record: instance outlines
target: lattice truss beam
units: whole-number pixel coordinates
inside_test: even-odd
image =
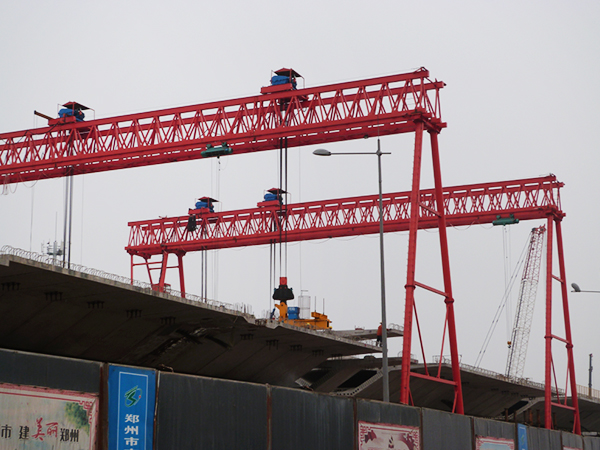
[[[425,120],[429,126],[438,129],[446,127],[440,118],[439,90],[444,86],[443,82],[429,80],[429,72],[423,67],[415,72],[317,87],[259,95],[244,98],[121,116],[76,123],[61,124],[49,127],[0,134],[0,181],[4,184],[201,158],[208,145],[220,145],[225,141],[235,154],[280,148],[280,139],[286,138],[288,147],[293,147],[414,131],[416,120]]]
[[[130,232],[129,243],[126,249],[130,254],[147,258],[155,255],[266,244],[279,241],[282,231],[287,242],[379,233],[378,195],[367,196],[284,205],[276,205],[243,210],[196,214],[197,227],[193,232],[187,229],[189,216],[130,222]],[[520,220],[541,219],[551,215],[562,217],[559,188],[564,185],[553,175],[544,177],[492,183],[447,187],[443,189],[445,213],[448,225],[455,226],[494,222],[499,216],[506,218],[511,215]],[[385,232],[408,230],[410,217],[410,191],[383,195]],[[435,212],[435,190],[430,189],[420,191],[419,228],[435,228],[438,224]]]

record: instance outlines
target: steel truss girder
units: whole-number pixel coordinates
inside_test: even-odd
[[[281,229],[288,242],[379,233],[378,195],[356,197],[239,210],[201,214],[197,215],[197,229],[192,232],[186,230],[188,216],[130,222],[130,235],[127,250],[130,254],[148,257],[168,253],[186,252],[267,244],[279,241]],[[547,218],[548,214],[562,217],[559,188],[564,185],[553,175],[542,177],[493,183],[484,183],[443,188],[443,201],[447,226],[459,226],[494,222],[498,216],[507,217],[511,215],[520,220]],[[383,195],[384,223],[386,232],[405,231],[409,229],[410,213],[410,191]],[[426,189],[419,192],[419,229],[438,227],[438,221],[435,213],[436,195],[434,189]]]
[[[330,85],[156,111],[0,134],[0,181],[4,184],[195,159],[201,158],[208,145],[220,145],[225,141],[235,154],[277,149],[281,138],[286,138],[289,147],[317,144],[374,136],[380,136],[415,131],[415,120],[425,120],[428,127],[438,130],[446,126],[441,120],[439,92],[445,83],[428,80],[429,72],[423,68],[414,72]]]

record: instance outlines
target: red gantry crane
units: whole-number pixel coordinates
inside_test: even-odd
[[[243,98],[80,122],[64,120],[47,127],[0,134],[0,180],[3,184],[189,160],[224,154],[238,154],[280,148],[280,139],[287,139],[288,147],[293,147],[415,131],[415,120],[422,118],[432,127],[440,129],[446,125],[440,119],[439,90],[444,86],[443,82],[429,80],[429,72],[423,68],[415,72],[305,89],[293,89],[292,83],[268,87],[265,94]]]
[[[277,70],[278,79],[256,96],[102,119],[78,121],[68,114],[60,120],[50,119],[48,127],[0,134],[0,182],[4,184],[218,156],[309,145],[402,133],[415,133],[411,192],[404,193],[403,218],[392,217],[392,195],[386,202],[386,220],[391,228],[393,220],[399,220],[409,232],[400,403],[410,403],[410,378],[415,376],[451,385],[455,393],[453,412],[464,413],[446,227],[453,220],[449,192],[442,187],[438,135],[446,125],[441,119],[439,93],[445,83],[430,79],[428,70],[422,68],[413,72],[297,90],[294,79],[300,75],[291,69]],[[573,409],[575,433],[580,430],[569,321],[566,281],[560,225],[563,215],[549,208],[546,216],[548,222],[546,372],[546,427],[551,428],[551,406]],[[446,380],[438,376],[411,372],[412,327],[416,316],[415,292],[418,288],[437,293],[443,298],[446,314],[444,328],[450,347],[453,380]],[[444,286],[437,288],[418,282],[416,273],[417,230],[429,226],[438,228]],[[552,339],[563,341],[567,347],[572,399],[571,406],[564,400],[552,401],[550,369]],[[550,321],[552,280],[560,282],[567,337],[562,338],[552,335]],[[288,230],[289,241],[293,217],[311,217],[304,213],[310,205],[304,203],[296,213],[295,205],[286,206],[283,212],[267,208],[250,214],[270,216],[272,221],[283,223]],[[424,132],[429,134],[435,188],[423,191],[420,180]],[[299,236],[327,236],[342,232],[335,223],[326,223],[322,228],[313,225],[311,233],[297,231]],[[556,230],[560,276],[552,275],[552,225]],[[146,244],[143,235],[132,231],[130,252]],[[220,225],[242,222],[218,216]],[[352,211],[343,205],[332,207],[340,213]],[[175,233],[179,231],[179,226],[163,224]],[[313,207],[325,211],[329,201]],[[374,208],[358,208],[354,210],[374,213]],[[202,221],[209,234],[209,217]],[[352,227],[350,219],[344,232],[349,234]],[[511,199],[508,204],[495,209],[508,211]],[[466,202],[473,198],[467,195],[462,198]],[[374,203],[372,198],[363,198],[368,203]],[[233,234],[225,238],[233,242]],[[224,239],[215,233],[214,239]],[[481,196],[492,201],[494,197]],[[458,210],[459,216],[466,211]]]
[[[150,277],[157,290],[165,291],[166,267],[178,269],[181,292],[185,297],[182,257],[189,252],[268,244],[277,241],[281,230],[286,230],[288,242],[379,233],[378,195],[364,196],[284,205],[277,201],[258,203],[256,208],[216,212],[208,207],[190,210],[188,215],[130,222],[130,237],[126,250],[132,257],[132,280],[134,267],[140,265],[149,267],[156,266],[161,268],[158,283]],[[492,223],[499,220],[514,220],[543,219],[549,214],[561,214],[559,189],[564,185],[553,175],[537,178],[482,184],[445,187],[443,191],[447,225],[452,226]],[[383,208],[385,232],[408,231],[410,220],[410,191],[383,195]],[[434,189],[420,190],[420,202],[424,207],[420,210],[419,229],[437,228],[437,218],[432,209],[436,202]],[[177,266],[167,266],[169,253],[178,256]],[[144,261],[136,264],[133,256],[141,257]],[[153,256],[158,256],[160,260],[150,261]]]

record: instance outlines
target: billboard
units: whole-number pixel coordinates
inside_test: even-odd
[[[419,427],[416,427],[386,424],[373,423],[358,421],[358,428],[359,450],[386,450],[390,449],[407,450],[420,450],[420,445]]]
[[[110,365],[109,370],[109,445],[111,450],[152,450],[154,426],[156,383],[156,373],[152,370],[148,370]]]
[[[95,394],[80,393],[61,390],[6,384],[0,383],[0,450],[28,449],[39,450],[93,450],[95,446],[95,440],[98,412],[98,398]]]

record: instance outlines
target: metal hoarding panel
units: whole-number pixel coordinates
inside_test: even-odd
[[[584,446],[585,450],[600,450],[600,438],[596,437],[586,436],[583,439],[585,447]]]
[[[45,387],[79,392],[98,393],[100,385],[101,363],[31,353],[0,349],[0,382],[22,385]]]
[[[255,450],[263,450],[267,448],[267,387],[263,385],[200,377],[182,375],[160,372],[157,411],[156,450],[188,449],[230,450],[234,449]]]
[[[549,430],[542,428],[528,427],[528,450],[562,450],[561,439],[560,431]]]
[[[564,447],[564,449],[570,448],[573,449],[579,449],[579,450],[583,449],[583,440],[581,436],[566,432],[562,432],[562,444]]]
[[[52,450],[56,449],[71,450],[95,450],[96,429],[98,420],[98,395],[60,390],[39,388],[0,383],[0,450],[28,449],[39,450]]]
[[[291,389],[273,387],[271,392],[272,396],[272,450],[333,450],[337,449],[345,450],[354,448],[354,414],[353,399],[343,398]]]
[[[472,449],[471,419],[468,417],[451,413],[422,408],[423,419],[422,432],[424,450],[468,450]]]
[[[420,450],[420,431],[418,427],[388,424],[374,423],[358,421],[358,450],[386,450],[391,449],[414,450]]]
[[[110,365],[109,368],[108,389],[109,396],[108,400],[109,410],[109,446],[111,450],[153,450],[153,444],[155,400],[156,382],[156,375],[154,370],[150,370]]]
[[[404,405],[367,400],[357,399],[357,420],[374,423],[405,425],[415,427],[420,427],[421,423],[420,416],[420,409],[418,408]]]
[[[479,418],[473,418],[474,435],[478,436],[482,436],[499,438],[510,439],[514,442],[515,436],[515,424],[511,423],[492,420]]]

